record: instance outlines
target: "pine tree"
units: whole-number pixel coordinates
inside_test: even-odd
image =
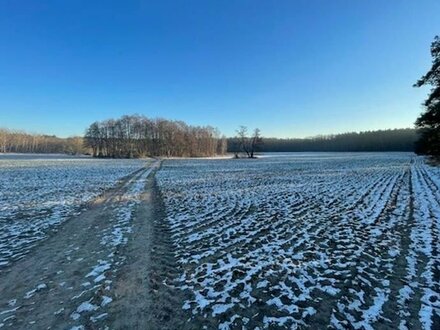
[[[430,94],[425,102],[423,103],[425,110],[418,118],[415,123],[421,132],[420,137],[416,145],[416,152],[420,154],[425,154],[439,156],[440,154],[440,39],[437,35],[431,45],[432,67],[424,76],[420,78],[414,86],[417,87],[428,85],[432,86]]]

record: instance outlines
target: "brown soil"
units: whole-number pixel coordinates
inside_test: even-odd
[[[160,197],[156,189],[154,175],[157,168],[149,175],[141,202],[136,208],[131,222],[132,232],[127,243],[116,248],[101,244],[103,233],[111,231],[114,225],[114,220],[122,196],[129,188],[135,178],[141,175],[147,168],[133,174],[118,185],[93,202],[88,209],[78,216],[72,217],[47,239],[43,241],[28,255],[0,272],[0,329],[70,329],[74,327],[78,329],[133,329],[180,328],[179,324],[182,301],[180,293],[171,285],[177,270],[167,229],[163,221],[163,211]],[[111,253],[113,262],[111,268],[105,272],[105,280],[94,283],[93,277],[86,277],[101,260],[108,260]],[[86,311],[75,314],[82,303],[100,307],[93,311]],[[102,303],[109,298],[113,300],[108,304]]]

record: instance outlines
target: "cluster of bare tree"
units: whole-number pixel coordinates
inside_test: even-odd
[[[255,152],[259,151],[263,143],[261,135],[260,129],[256,128],[254,131],[252,136],[248,136],[248,130],[246,126],[241,126],[237,131],[237,135],[234,142],[236,145],[236,149],[232,151],[235,153],[235,157],[239,159],[239,152],[243,152],[247,158],[255,158]]]
[[[342,151],[414,151],[415,142],[418,137],[418,132],[414,129],[394,129],[392,130],[385,130],[348,133],[333,135],[324,135],[308,138],[299,139],[265,138],[264,144],[259,147],[259,151],[264,152],[298,152],[321,151],[337,152]],[[238,152],[244,149],[241,134],[234,138],[228,139],[228,152]]]
[[[17,153],[58,153],[79,154],[84,153],[83,140],[81,137],[73,137],[64,139],[53,136],[37,134],[31,134],[21,131],[12,130],[3,128],[0,128],[0,153],[16,152]]]
[[[220,154],[225,154],[227,149],[227,138],[221,137],[219,131],[209,126],[204,127],[192,126],[180,121],[173,121],[162,119],[150,119],[144,116],[136,115],[132,116],[124,116],[118,120],[111,119],[99,122],[95,122],[87,129],[84,140],[85,146],[91,149],[94,157],[130,158],[134,157],[153,156],[182,157],[201,157],[212,156]]]

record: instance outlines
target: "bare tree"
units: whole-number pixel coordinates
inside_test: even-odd
[[[258,151],[259,147],[263,144],[263,140],[261,136],[261,132],[259,128],[254,129],[254,133],[251,139],[250,158],[255,158],[254,156],[256,151]]]
[[[248,158],[255,158],[255,153],[262,144],[263,142],[260,129],[256,128],[253,133],[252,137],[248,137],[248,130],[246,126],[241,126],[237,131],[237,138],[241,151],[245,153]],[[235,157],[238,157],[237,153]]]
[[[183,122],[179,121],[172,121],[159,118],[151,120],[142,116],[134,115],[136,116],[124,116],[120,119],[114,120],[110,120],[94,123],[86,130],[85,139],[85,146],[91,148],[95,157],[101,157],[126,158],[146,156],[163,156],[170,157],[175,156],[180,157],[189,156],[193,157],[208,156],[226,153],[227,147],[227,142],[226,138],[221,138],[217,129],[209,126],[204,127],[194,126],[190,126]]]
[[[83,153],[90,153],[95,157],[126,158],[147,156],[186,157],[204,157],[227,153],[227,139],[221,136],[218,130],[209,126],[190,126],[183,122],[160,119],[149,119],[143,116],[134,116],[124,116],[119,119],[111,119],[92,123],[86,131],[84,137],[75,137],[63,139],[53,136],[33,134],[0,128],[0,152],[17,152],[28,153],[32,152],[47,153],[68,153],[72,154]]]
[[[82,138],[78,137],[67,138],[65,139],[54,136],[35,134],[30,134],[25,132],[0,128],[0,153],[6,153],[10,152],[27,153],[84,153]],[[81,148],[77,147],[80,142]]]
[[[238,130],[237,131],[237,138],[239,142],[240,148],[246,155],[249,159],[251,157],[250,154],[250,147],[248,134],[248,130],[246,126],[240,126]]]

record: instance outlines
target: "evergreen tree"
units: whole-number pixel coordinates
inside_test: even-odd
[[[416,122],[416,126],[421,129],[420,137],[416,145],[416,152],[420,154],[425,154],[439,156],[440,154],[440,39],[437,35],[431,45],[432,67],[424,76],[420,78],[414,86],[417,87],[428,85],[432,86],[430,94],[425,102],[423,103],[425,110],[418,118]]]

